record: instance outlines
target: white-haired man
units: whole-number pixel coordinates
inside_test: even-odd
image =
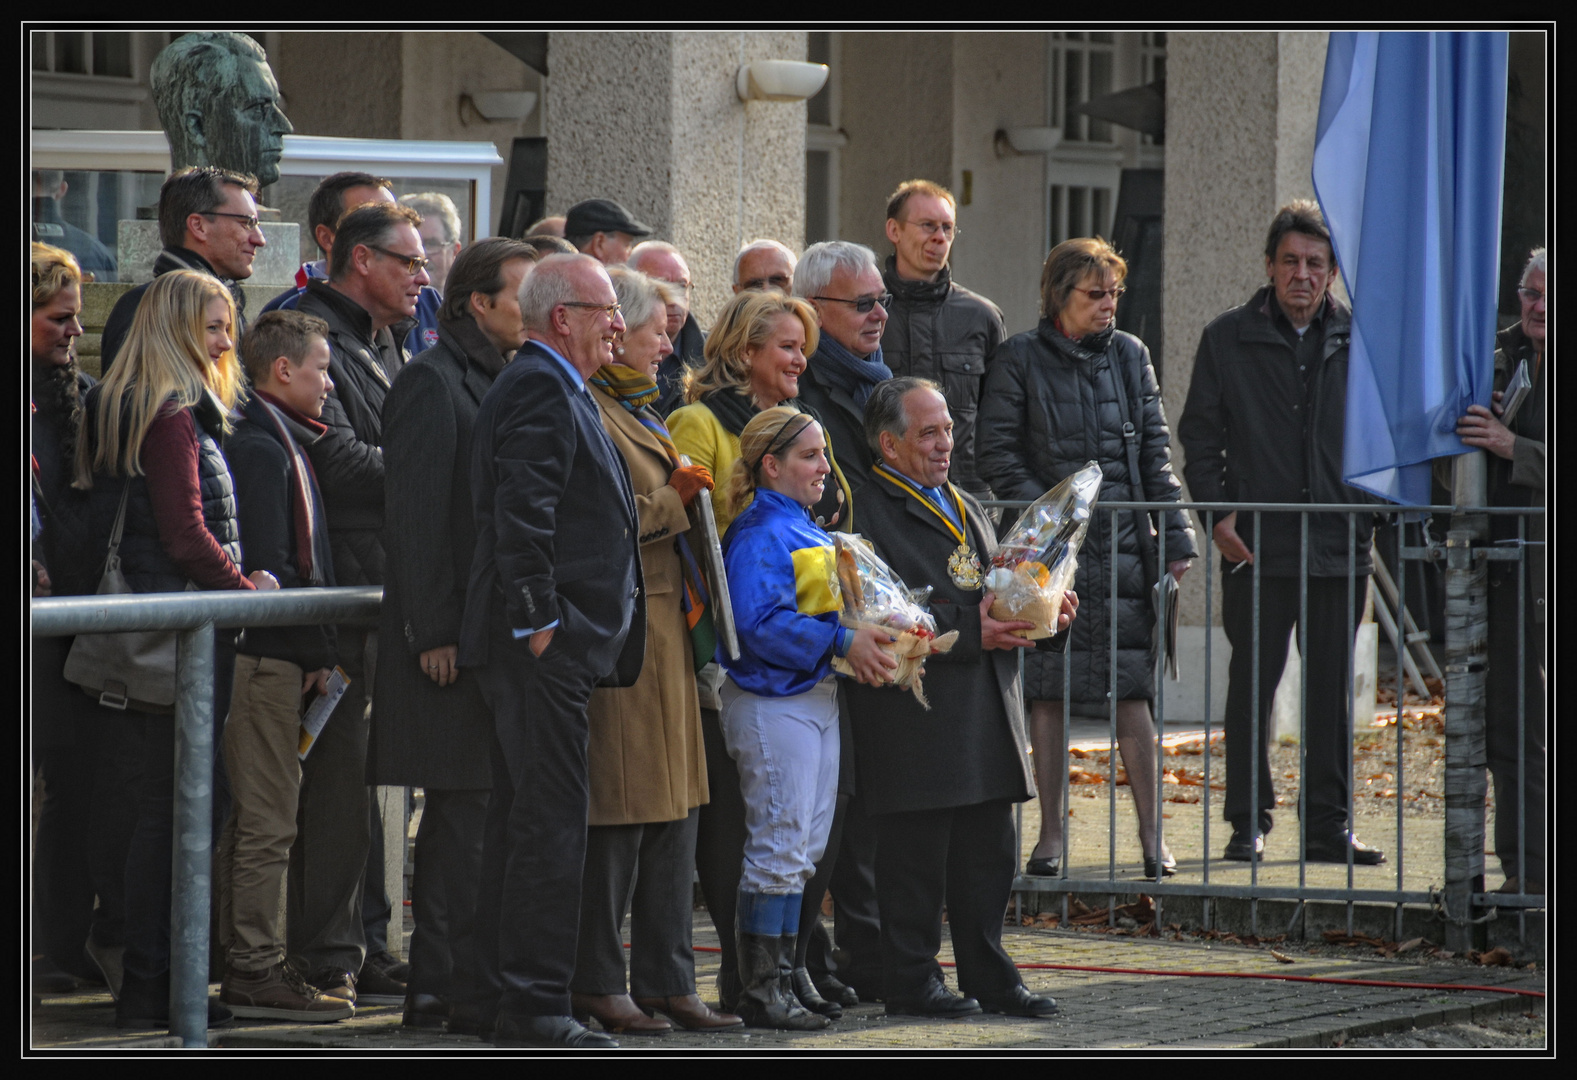
[[[740,291],[774,289],[787,294],[791,288],[796,265],[796,257],[790,248],[776,240],[762,238],[744,245],[736,257],[734,265],[732,290],[737,295]]]
[[[676,246],[663,240],[646,240],[631,249],[627,266],[667,285],[664,297],[667,315],[665,331],[674,350],[659,363],[655,378],[661,393],[655,407],[663,417],[683,403],[683,376],[687,369],[700,367],[704,362],[705,335],[690,311],[692,281],[689,264]]]

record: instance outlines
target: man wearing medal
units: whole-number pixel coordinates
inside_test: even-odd
[[[994,620],[988,613],[993,596],[982,591],[983,569],[996,547],[995,530],[980,502],[947,481],[953,446],[953,422],[939,387],[929,380],[902,376],[876,386],[865,408],[865,434],[876,463],[860,498],[860,532],[910,588],[933,587],[928,603],[939,633],[960,632],[952,651],[931,657],[924,679],[930,710],[896,688],[848,687],[859,793],[877,827],[876,879],[887,1013],[948,1018],[989,1012],[1047,1018],[1058,1011],[1053,999],[1027,990],[1001,944],[1002,922],[1017,864],[1012,807],[1036,794],[1029,761],[1016,649],[1035,644],[1021,635],[1032,623]],[[938,962],[944,902],[955,954],[960,995],[948,991]],[[1066,594],[1058,630],[1070,623],[1078,600]]]

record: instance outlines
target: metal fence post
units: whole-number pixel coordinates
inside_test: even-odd
[[[178,644],[175,750],[174,852],[172,878],[170,1029],[185,1047],[206,1047],[212,868],[212,829],[214,766],[214,624],[210,621],[180,632]]]

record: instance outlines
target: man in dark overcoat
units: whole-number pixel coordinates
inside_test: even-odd
[[[383,405],[386,526],[384,531],[385,593],[379,624],[384,660],[378,665],[368,753],[369,779],[373,784],[424,788],[425,804],[415,846],[414,919],[404,1025],[441,1029],[448,1017],[453,954],[470,947],[491,773],[492,712],[486,706],[475,672],[458,669],[456,655],[476,536],[470,479],[473,428],[483,397],[526,337],[517,294],[538,253],[514,239],[490,238],[465,249],[450,269],[450,288],[440,315],[438,344],[419,355],[397,375]]]
[[[994,526],[977,500],[948,482],[954,425],[939,387],[929,380],[902,376],[877,386],[865,408],[866,436],[877,462],[860,499],[861,532],[899,578],[912,588],[932,586],[929,607],[940,635],[956,630],[959,636],[950,651],[932,656],[923,679],[929,711],[912,694],[893,688],[849,687],[859,791],[878,827],[876,876],[887,1013],[943,1017],[968,1016],[983,1010],[1033,1018],[1055,1015],[1055,1001],[1027,990],[1001,944],[1002,922],[1017,864],[1012,806],[1034,796],[1015,649],[1034,644],[1018,634],[1033,624],[995,621],[988,612],[993,597],[983,589],[984,573],[996,545]],[[937,961],[945,903],[962,997],[948,992]],[[1065,627],[1077,602],[1070,595],[1058,621]]]
[[[618,1045],[572,1019],[569,985],[574,970],[589,807],[587,706],[595,684],[631,685],[639,675],[645,644],[636,508],[625,461],[606,433],[585,379],[613,359],[613,340],[625,327],[610,278],[596,260],[583,255],[555,255],[543,260],[527,279],[520,300],[529,339],[485,396],[474,426],[471,481],[477,538],[457,652],[461,667],[476,668],[484,698],[494,715],[493,774],[477,914],[475,962],[455,974],[477,1033],[489,1033],[497,1046],[593,1048]]]

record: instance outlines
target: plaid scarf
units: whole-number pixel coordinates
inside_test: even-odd
[[[649,407],[659,396],[659,388],[652,378],[622,364],[600,366],[588,380],[593,386],[619,403],[648,429],[663,446],[675,467],[679,464],[678,453],[666,425]]]

